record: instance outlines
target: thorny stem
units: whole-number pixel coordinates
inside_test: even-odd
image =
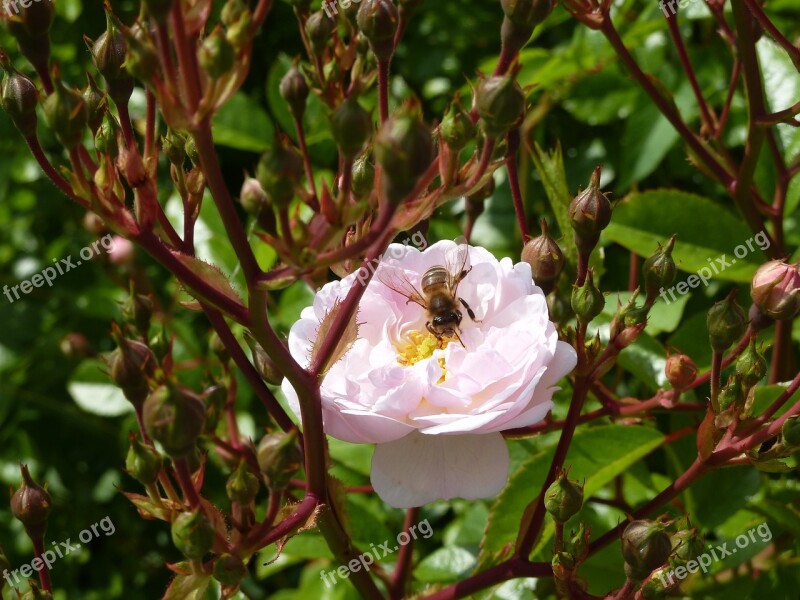
[[[302,119],[296,115],[293,115],[293,118],[299,146],[303,159],[305,172],[308,183],[309,186],[314,199],[316,201],[318,197],[317,190],[312,167],[305,136]]]
[[[720,387],[720,380],[722,368],[723,355],[721,352],[713,351],[712,354],[712,363],[710,379],[711,379],[710,383],[711,393],[710,397],[712,405],[717,412],[719,409],[718,398]]]
[[[769,34],[787,53],[798,70],[800,70],[800,49],[789,41],[772,22],[763,10],[763,8],[754,0],[744,0],[748,9],[759,23]]]
[[[530,236],[525,214],[516,161],[520,144],[520,132],[517,127],[509,132],[507,140],[508,149],[506,156],[506,165],[515,213],[524,245]]]
[[[389,75],[390,59],[378,59],[378,86],[379,102],[380,124],[382,125],[388,120],[389,112],[388,106],[389,84]]]
[[[405,596],[405,592],[408,577],[411,571],[413,551],[413,544],[414,538],[410,537],[409,542],[401,546],[398,555],[397,563],[392,578],[389,593],[389,597],[393,599],[401,599]],[[403,528],[403,531],[407,532],[417,523],[420,513],[420,508],[410,508],[406,512]]]
[[[191,473],[187,459],[184,457],[173,459],[176,475],[180,486],[189,508],[193,510],[201,506],[201,500],[192,480]]]
[[[42,558],[44,551],[44,541],[43,537],[37,538],[31,540],[34,547],[34,555],[44,566],[39,571],[39,578],[42,590],[49,593],[52,593],[52,589],[48,566],[47,565]]]

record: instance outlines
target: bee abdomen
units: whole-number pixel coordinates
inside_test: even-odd
[[[446,285],[449,280],[449,276],[447,270],[444,266],[434,266],[427,270],[423,276],[421,283],[422,291],[425,292],[436,286]]]

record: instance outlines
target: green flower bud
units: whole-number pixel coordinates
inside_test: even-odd
[[[242,460],[236,470],[231,474],[226,483],[226,492],[228,497],[231,502],[236,502],[243,505],[248,505],[253,502],[259,490],[259,479],[250,471],[246,461]]]
[[[277,138],[272,146],[262,155],[256,170],[256,176],[271,203],[277,207],[288,206],[294,196],[296,187],[302,176],[304,171],[302,158],[284,137]]]
[[[75,90],[67,87],[63,84],[57,65],[53,72],[54,91],[44,100],[43,111],[48,125],[54,132],[59,141],[68,149],[76,147],[82,140],[83,134],[88,122],[88,114],[86,105],[81,94]]]
[[[354,162],[352,170],[352,193],[357,198],[361,198],[367,195],[374,187],[375,168],[370,159],[370,152],[365,152],[357,158]]]
[[[475,126],[469,115],[461,106],[456,98],[450,106],[441,123],[440,130],[443,140],[453,152],[459,152],[471,141],[475,138]]]
[[[566,472],[561,472],[545,493],[544,500],[544,504],[546,509],[557,522],[564,523],[580,511],[583,503],[583,486],[576,481],[570,480],[566,477]]]
[[[330,119],[332,135],[340,151],[345,158],[352,158],[358,154],[373,132],[373,124],[370,115],[359,103],[356,96],[352,94],[347,98],[332,112]]]
[[[604,297],[600,290],[594,285],[593,276],[593,270],[590,269],[582,286],[573,286],[571,301],[571,306],[579,321],[585,324],[591,321],[601,313],[605,303]]]
[[[787,419],[783,424],[781,430],[781,436],[785,446],[792,447],[800,446],[800,417],[796,415]]]
[[[213,575],[215,579],[225,586],[232,587],[237,586],[247,574],[247,567],[239,557],[227,553],[221,555],[215,560],[213,568]]]
[[[681,392],[687,390],[697,377],[698,370],[695,364],[690,357],[684,354],[675,354],[668,357],[665,367],[665,374],[671,386],[677,391]]]
[[[676,275],[676,266],[672,254],[676,236],[674,234],[663,249],[660,244],[655,254],[650,257],[644,262],[642,271],[644,276],[647,302],[651,304],[659,294],[660,290],[665,287],[670,285],[674,280]]]
[[[335,29],[335,24],[332,18],[327,15],[322,9],[308,16],[305,26],[305,31],[313,53],[318,56],[324,51],[330,41]]]
[[[280,385],[283,379],[283,376],[278,367],[255,339],[246,333],[245,340],[251,350],[253,357],[253,362],[261,377],[268,383],[272,385]]]
[[[107,29],[90,47],[92,58],[96,67],[106,82],[108,93],[117,106],[126,104],[130,98],[134,87],[134,80],[125,68],[127,45],[125,39],[118,22],[111,13],[107,11]],[[85,38],[88,46],[89,39]]]
[[[280,83],[279,90],[282,97],[287,103],[297,119],[301,119],[306,107],[307,99],[309,95],[309,88],[304,76],[296,64],[293,64]]]
[[[495,139],[502,137],[521,119],[525,108],[525,94],[513,77],[509,75],[485,77],[478,82],[475,92],[475,107],[480,118],[485,133],[488,138]]]
[[[161,444],[167,454],[174,458],[183,457],[194,451],[196,440],[203,430],[205,415],[205,407],[201,399],[187,389],[162,385],[149,394],[143,405],[143,418],[146,430],[150,436]]]
[[[611,219],[611,206],[607,196],[600,191],[600,185],[601,166],[597,166],[591,177],[589,187],[582,191],[571,201],[568,211],[571,225],[574,231],[576,244],[579,250],[584,253],[591,252],[599,239],[600,232],[607,227]]]
[[[635,520],[628,525],[622,534],[622,552],[625,563],[625,572],[628,578],[637,581],[642,581],[654,570],[666,562],[672,551],[671,541],[662,524],[649,520]]]
[[[554,3],[553,0],[501,0],[501,5],[506,17],[514,23],[521,26],[533,28],[544,20],[549,14],[553,8]]]
[[[112,334],[119,347],[111,354],[109,361],[110,375],[115,384],[122,389],[124,395],[136,408],[140,408],[149,392],[149,380],[155,376],[156,362],[155,356],[148,346],[140,342],[125,338],[118,326],[114,325]]]
[[[175,130],[169,129],[166,135],[162,139],[162,150],[170,163],[178,167],[182,168],[186,159],[186,137]]]
[[[11,510],[14,517],[22,523],[29,538],[33,540],[42,540],[47,528],[47,521],[52,508],[52,501],[48,492],[34,481],[30,475],[27,465],[21,464],[20,468],[23,480],[21,487],[11,495]]]
[[[420,120],[418,110],[412,106],[405,106],[395,115],[386,121],[377,134],[374,153],[377,162],[383,170],[383,183],[389,200],[396,203],[402,201],[414,189],[418,180],[431,164],[434,157],[433,143],[429,128]]]
[[[95,148],[98,153],[106,155],[111,159],[115,159],[119,153],[119,147],[117,141],[117,135],[120,130],[119,124],[114,116],[108,111],[106,111],[101,124],[95,134],[94,142]]]
[[[683,529],[676,532],[671,536],[671,543],[674,550],[674,558],[673,562],[676,566],[694,560],[704,552],[704,540],[695,527],[690,529]]]
[[[722,412],[733,406],[740,408],[744,405],[745,399],[745,395],[741,384],[741,380],[739,376],[730,376],[726,385],[719,391],[717,400],[719,407],[719,411]]]
[[[739,375],[745,388],[750,388],[757,384],[767,373],[767,363],[764,357],[757,350],[755,344],[755,335],[750,339],[750,343],[743,353],[738,357],[735,368],[737,375]]]
[[[399,15],[396,5],[390,0],[364,0],[358,11],[357,18],[358,28],[369,43],[370,47],[378,60],[389,60],[394,52],[394,40],[399,22]]]
[[[140,334],[146,336],[149,330],[150,323],[153,312],[153,300],[151,296],[137,293],[133,293],[122,307],[122,314],[126,321],[134,325]]]
[[[564,268],[564,257],[560,248],[550,235],[546,220],[542,219],[541,224],[542,231],[541,235],[528,241],[523,248],[521,256],[522,261],[528,263],[531,267],[534,282],[540,285],[554,281]]]
[[[15,126],[25,138],[33,137],[36,132],[37,120],[36,109],[38,102],[38,91],[34,83],[27,77],[15,69],[5,53],[0,50],[0,64],[4,71],[3,77],[0,83],[0,105],[9,116]]]
[[[187,155],[194,166],[200,166],[200,158],[198,150],[194,138],[190,135],[186,136],[185,150]]]
[[[88,123],[91,130],[95,135],[102,123],[104,116],[107,111],[107,98],[105,94],[99,90],[95,81],[91,74],[87,73],[88,82],[87,86],[83,89],[83,99],[87,108]]]
[[[178,550],[188,558],[192,560],[198,560],[204,557],[213,547],[215,540],[215,529],[208,516],[198,508],[193,511],[188,511],[178,514],[171,526],[171,534],[173,543]]]
[[[143,0],[144,5],[149,15],[153,17],[156,22],[160,23],[164,23],[172,9],[175,0]]]
[[[783,320],[793,319],[800,311],[800,263],[790,265],[783,261],[772,260],[766,263],[757,270],[753,278],[751,288],[751,296],[754,302],[763,313],[774,319]]]
[[[222,30],[221,26],[217,26],[210,35],[206,37],[198,51],[198,60],[200,65],[212,79],[218,79],[227,73],[233,68],[236,57],[234,48],[228,40]]]
[[[736,289],[725,299],[713,305],[707,315],[707,327],[709,334],[710,344],[713,350],[720,353],[725,351],[744,334],[747,326],[747,320],[742,309],[735,301]]]
[[[267,485],[274,491],[285,489],[293,475],[297,472],[302,463],[302,457],[296,442],[296,429],[289,433],[277,432],[265,435],[258,444],[257,455],[259,467]]]
[[[163,459],[160,453],[152,446],[142,443],[136,434],[130,432],[130,447],[126,459],[126,470],[132,477],[145,486],[153,483],[158,479],[163,463]]]
[[[125,66],[130,75],[146,83],[151,81],[153,74],[159,70],[159,59],[155,44],[149,32],[140,23],[136,23],[124,32],[127,49]]]

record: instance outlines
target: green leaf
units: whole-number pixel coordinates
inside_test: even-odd
[[[420,562],[413,573],[417,579],[424,582],[448,582],[455,581],[475,565],[475,556],[463,547],[457,546],[448,546],[435,551]]]
[[[535,142],[531,155],[560,230],[565,233],[572,231],[568,212],[569,206],[572,200],[566,181],[566,176],[560,143],[555,148],[551,153],[544,152]],[[568,262],[574,266],[577,262],[577,249],[573,243],[561,244],[562,249]]]
[[[654,429],[638,426],[609,425],[580,430],[575,434],[564,464],[570,467],[570,479],[586,480],[584,496],[590,497],[637,461],[659,447],[663,438],[662,434]],[[518,531],[523,510],[535,498],[545,479],[555,448],[555,444],[533,456],[512,473],[508,484],[493,505],[481,548],[479,563],[483,568],[494,564],[492,556],[503,551],[509,544],[513,546]],[[552,523],[544,531],[538,546],[546,545],[552,534]]]
[[[105,417],[116,417],[133,411],[133,406],[124,396],[120,388],[109,381],[106,364],[100,360],[90,359],[80,363],[71,376],[67,385],[67,391],[78,406],[87,412]]]
[[[687,494],[688,498],[687,507],[693,523],[707,529],[713,529],[722,523],[732,515],[747,505],[749,497],[759,490],[761,476],[758,471],[751,467],[734,467],[709,473],[690,487]]]
[[[273,143],[274,136],[274,128],[269,117],[260,105],[244,94],[240,92],[222,107],[216,115],[213,122],[212,130],[216,144],[247,151],[262,152]]]
[[[235,292],[228,279],[218,267],[191,256],[176,251],[172,251],[172,255],[182,263],[210,287],[233,302],[241,304],[241,300],[237,293]],[[199,300],[204,300],[217,306],[210,295],[206,295],[205,290],[201,289],[191,288],[191,293]],[[217,307],[224,310],[222,305]]]
[[[708,280],[712,278],[749,283],[756,269],[766,258],[755,237],[736,215],[705,198],[677,190],[663,189],[631,194],[615,206],[612,221],[604,233],[607,238],[644,257],[648,257],[655,252],[658,243],[665,243],[673,233],[678,235],[673,254],[677,268],[685,272],[694,273],[702,270]],[[673,287],[680,293],[677,287],[681,283],[687,292],[691,288],[690,283],[695,283],[694,287],[702,286],[702,281],[678,277]]]
[[[212,582],[212,576],[203,574],[193,574],[189,575],[179,575],[174,578],[161,600],[203,600],[208,589]]]

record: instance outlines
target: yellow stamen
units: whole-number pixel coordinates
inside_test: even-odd
[[[411,330],[406,337],[407,343],[400,345],[398,349],[398,362],[404,366],[410,366],[433,355],[434,350],[439,349],[444,349],[453,339],[445,339],[439,340],[429,332],[423,332],[416,330]],[[446,373],[444,365],[444,358],[439,358],[439,362],[442,367],[444,373]]]

